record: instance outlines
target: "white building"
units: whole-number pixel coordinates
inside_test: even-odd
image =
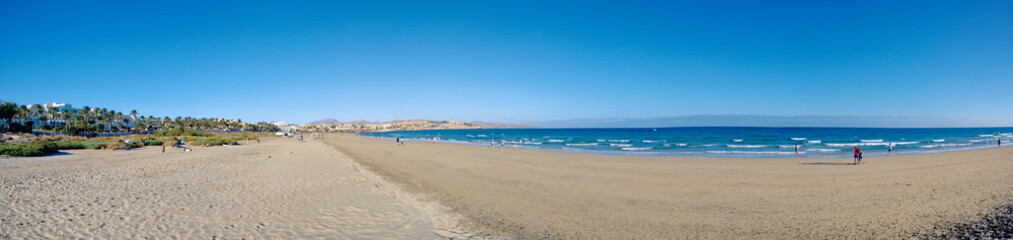
[[[68,110],[73,109],[71,104],[65,103],[58,103],[55,102],[50,104],[45,104],[44,103],[43,108],[47,110],[47,111],[51,109],[51,108],[59,110],[68,109]]]

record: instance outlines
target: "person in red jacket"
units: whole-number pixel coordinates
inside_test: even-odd
[[[854,165],[857,165],[861,163],[862,153],[862,149],[857,146],[856,146],[853,148],[854,152]]]

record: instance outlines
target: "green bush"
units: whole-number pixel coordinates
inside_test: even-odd
[[[233,139],[216,136],[212,136],[214,137],[207,137],[199,138],[191,142],[192,145],[199,145],[208,144],[214,146],[227,144],[232,145],[237,145],[238,143],[237,141]]]
[[[129,149],[130,147],[129,145],[123,142],[119,141],[113,141],[115,142],[110,142],[106,145],[105,149],[111,150],[124,149]]]
[[[0,155],[17,156],[39,156],[49,154],[57,153],[58,151],[56,143],[47,141],[38,141],[34,142],[11,144],[0,144]]]
[[[189,130],[185,130],[177,128],[169,129],[159,131],[151,135],[154,135],[152,136],[165,137],[188,136],[199,137],[205,137],[212,136],[212,134],[207,132]]]
[[[62,150],[73,149],[103,149],[108,145],[108,141],[99,139],[92,139],[94,140],[80,141],[73,141],[63,140],[54,142],[58,149]]]
[[[148,137],[141,140],[142,141],[143,141],[145,145],[150,146],[159,146],[163,144],[164,142],[163,140],[155,138]]]

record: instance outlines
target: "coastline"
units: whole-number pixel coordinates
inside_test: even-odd
[[[372,171],[405,186],[411,191],[431,195],[467,218],[469,223],[487,233],[523,239],[534,238],[588,239],[601,238],[721,238],[736,237],[759,238],[894,238],[941,236],[956,225],[974,222],[1013,201],[1013,161],[1010,147],[869,158],[863,166],[845,165],[851,159],[811,158],[745,158],[616,156],[419,142],[398,146],[391,141],[357,136],[332,136],[324,141]]]

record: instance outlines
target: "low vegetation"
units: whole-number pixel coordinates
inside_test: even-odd
[[[0,144],[0,155],[15,156],[39,156],[56,153],[58,152],[58,148],[56,143],[52,142],[44,141],[39,141],[37,142],[33,142],[10,144]]]
[[[52,138],[25,143],[7,144],[0,143],[0,155],[13,156],[40,156],[55,153],[59,150],[90,149],[100,149],[113,150],[137,148],[147,146],[160,146],[164,144],[168,146],[175,146],[179,144],[181,139],[194,146],[203,145],[217,146],[222,145],[238,145],[241,141],[252,140],[271,135],[266,133],[237,132],[229,133],[213,133],[200,131],[175,129],[161,131],[150,135],[133,135],[118,137],[101,137],[93,138],[57,136]]]

